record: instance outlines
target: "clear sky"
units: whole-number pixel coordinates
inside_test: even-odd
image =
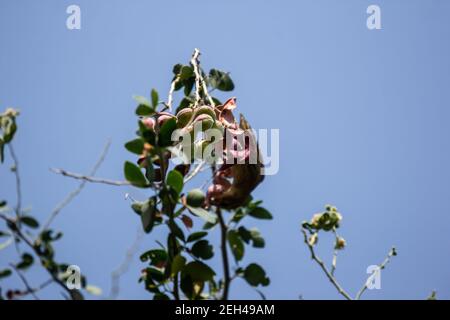
[[[108,138],[112,138],[112,147],[97,176],[122,180],[123,161],[133,159],[122,145],[132,137],[136,126],[134,94],[148,95],[153,86],[166,96],[174,63],[187,62],[194,48],[201,48],[204,68],[214,67],[230,71],[236,87],[239,108],[255,128],[280,128],[280,172],[267,178],[254,193],[274,215],[274,221],[247,221],[249,225],[257,226],[266,237],[266,250],[250,250],[243,263],[258,262],[265,267],[271,279],[271,286],[262,290],[269,299],[334,299],[340,297],[310,257],[301,237],[300,223],[330,203],[336,205],[344,217],[341,233],[349,243],[338,259],[337,279],[353,295],[364,284],[367,266],[382,262],[392,244],[397,247],[398,255],[382,274],[382,289],[367,292],[366,299],[424,299],[435,288],[440,298],[450,298],[450,210],[447,206],[450,198],[449,104],[450,64],[450,1],[372,1],[361,0],[345,1],[185,1],[63,0],[33,1],[1,0],[0,6],[0,109],[12,106],[21,109],[15,147],[20,159],[25,206],[31,206],[33,214],[42,220],[65,195],[77,186],[77,182],[51,173],[48,168],[58,167],[86,174],[95,162]],[[90,281],[108,293],[111,273],[121,262],[127,249],[134,240],[139,221],[123,195],[131,189],[89,184],[53,223],[66,234],[57,246],[57,260],[77,264]],[[146,299],[150,296],[137,281],[142,264],[137,257],[121,282],[120,298]],[[0,196],[14,202],[14,180],[7,163],[0,168]],[[71,3],[81,6],[81,30],[67,30],[66,9]],[[382,30],[368,30],[366,9],[372,3],[381,7]],[[232,298],[258,298],[257,293],[241,280],[231,287]],[[326,236],[319,243],[321,257],[330,261],[332,238]],[[0,254],[0,268],[4,266],[15,254],[11,246]],[[139,252],[155,246],[156,233],[145,237]],[[33,285],[46,278],[44,273],[34,271],[28,274]],[[55,288],[42,292],[41,297],[59,297]],[[15,276],[4,283],[22,285]],[[220,269],[220,260],[212,264]]]

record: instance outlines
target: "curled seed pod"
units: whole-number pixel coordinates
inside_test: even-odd
[[[214,119],[214,120],[216,119],[216,115],[214,110],[212,107],[208,106],[200,106],[195,110],[195,114],[194,116],[195,118],[199,116],[200,115],[204,114],[208,115]]]
[[[191,121],[193,114],[193,110],[190,108],[184,108],[178,112],[176,116],[177,118],[177,127],[179,128],[183,128]]]

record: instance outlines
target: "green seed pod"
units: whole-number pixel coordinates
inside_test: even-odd
[[[190,191],[189,191],[186,198],[186,201],[188,205],[194,207],[198,207],[202,206],[205,200],[205,195],[201,189],[194,189]]]
[[[215,122],[213,118],[207,114],[201,114],[194,119],[194,123],[202,122],[201,123],[201,127],[202,131],[208,130],[209,129],[213,126]]]
[[[193,115],[193,110],[190,108],[184,108],[178,112],[176,116],[177,118],[177,126],[178,128],[182,128],[186,126],[191,120]]]
[[[199,116],[200,115],[205,114],[211,116],[215,121],[216,117],[216,116],[213,108],[208,106],[200,106],[195,110],[195,114],[194,116],[195,118]]]

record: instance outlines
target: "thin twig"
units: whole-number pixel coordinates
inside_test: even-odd
[[[368,285],[369,281],[376,271],[377,272],[381,272],[381,270],[385,268],[385,267],[390,261],[390,260],[392,257],[397,255],[395,247],[392,247],[384,261],[379,265],[378,264],[378,268],[369,276],[365,282],[363,287],[360,289],[355,298],[355,300],[359,300],[368,287]]]
[[[333,275],[329,272],[324,263],[315,253],[313,245],[309,243],[307,234],[305,229],[303,227],[301,230],[304,236],[304,240],[309,249],[311,254],[311,258],[318,263],[321,268],[330,281],[335,287],[339,293],[347,299],[352,300],[351,296],[342,288]]]
[[[196,47],[192,56],[191,63],[193,67],[195,76],[195,102],[194,107],[197,107],[199,104],[201,99],[200,94],[200,87],[201,89],[200,83],[200,79],[201,77],[199,69],[199,62],[198,57],[199,59],[200,52]]]
[[[15,152],[11,142],[8,145],[10,153],[14,163],[14,169],[13,171],[15,175],[16,183],[16,187],[17,201],[15,211],[17,219],[20,225],[21,206],[22,202],[21,182],[19,170],[19,162],[18,158],[15,153]]]
[[[110,300],[114,300],[118,297],[120,290],[120,277],[124,275],[128,270],[134,256],[139,248],[143,238],[144,233],[142,232],[142,228],[139,228],[136,233],[136,237],[134,241],[131,246],[127,249],[126,254],[123,260],[119,266],[111,273],[111,287],[110,292],[108,298]]]
[[[224,273],[224,289],[223,291],[222,300],[227,300],[228,298],[229,288],[231,280],[230,276],[229,263],[227,248],[227,243],[226,239],[227,235],[227,230],[228,228],[226,224],[222,215],[221,209],[218,207],[216,207],[216,213],[218,217],[221,231],[221,248],[222,258]]]
[[[76,189],[69,193],[64,200],[57,205],[51,213],[47,221],[43,226],[42,231],[44,231],[49,228],[50,225],[62,209],[68,205],[82,190],[85,186],[88,180],[83,180]],[[91,176],[95,175],[95,174],[104,160],[111,144],[111,140],[108,140],[99,158],[92,169],[89,175]]]
[[[88,182],[94,183],[98,183],[117,186],[126,186],[131,184],[127,181],[115,180],[106,179],[93,177],[67,171],[63,169],[50,168],[52,169],[49,169],[53,172],[57,174],[61,174],[61,175],[79,180],[84,180]]]
[[[186,177],[184,180],[184,184],[185,184],[197,175],[201,170],[205,163],[205,161],[201,161],[201,162],[197,164],[193,171],[188,175]]]
[[[22,273],[14,264],[10,263],[9,265],[12,267],[24,284],[28,292],[33,296],[35,300],[40,300],[38,296],[35,293],[34,289],[29,285],[28,281],[24,275]]]
[[[180,80],[180,76],[178,74],[172,82],[169,91],[168,98],[166,106],[171,112],[172,109],[173,100],[173,96],[175,89],[176,85],[179,81]]]
[[[333,277],[337,266],[337,263],[338,249],[336,245],[338,241],[339,237],[337,233],[336,228],[333,228],[333,232],[335,236],[335,246],[333,254],[331,269],[330,273]]]

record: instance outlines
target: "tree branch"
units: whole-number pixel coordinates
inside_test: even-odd
[[[24,284],[27,290],[26,292],[31,294],[34,298],[36,300],[40,300],[36,294],[35,295],[35,290],[30,286],[26,278],[18,268],[12,263],[8,264],[12,267]]]
[[[21,182],[19,170],[19,162],[18,158],[15,153],[12,143],[9,143],[8,146],[14,164],[13,169],[16,181],[16,187],[17,201],[15,210],[16,216],[20,224],[21,207],[22,201]]]
[[[51,168],[50,170],[56,174],[60,174],[64,176],[79,180],[84,180],[88,182],[94,183],[98,183],[116,186],[126,186],[131,184],[127,181],[106,179],[93,177],[67,171],[63,169]]]
[[[66,197],[61,203],[57,205],[51,213],[47,221],[42,228],[42,232],[49,228],[50,225],[62,209],[68,205],[83,189],[88,180],[84,179],[79,185],[76,189],[69,193]],[[90,172],[90,176],[94,176],[97,171],[103,162],[105,158],[111,144],[111,140],[108,140],[99,158]]]
[[[384,261],[379,265],[378,264],[378,269],[373,272],[378,272],[385,268],[385,267],[390,261],[390,260],[392,257],[397,255],[397,253],[395,247],[392,247]],[[368,287],[369,280],[370,280],[374,273],[372,273],[367,279],[364,285],[357,294],[355,298],[355,300],[359,300]]]
[[[111,273],[111,287],[110,292],[108,298],[110,300],[114,300],[118,297],[120,290],[119,282],[121,276],[125,274],[128,270],[134,256],[139,248],[143,238],[144,233],[143,233],[141,228],[139,228],[136,233],[136,237],[132,245],[128,249],[124,258],[120,265]]]
[[[333,275],[329,272],[324,263],[315,253],[313,245],[309,243],[308,238],[308,236],[305,229],[303,227],[301,230],[304,236],[304,240],[309,249],[311,254],[311,258],[318,263],[321,268],[324,272],[327,277],[341,295],[345,297],[348,300],[352,300],[351,296],[342,288]]]
[[[199,49],[195,48],[192,56],[191,63],[194,69],[195,79],[195,88],[196,86],[195,95],[195,103],[194,107],[197,107],[201,99],[200,94],[200,89],[202,89],[205,96],[208,100],[211,106],[215,107],[214,101],[213,101],[211,96],[209,95],[207,85],[201,74],[199,58],[201,53],[200,53]]]
[[[218,217],[221,231],[221,246],[222,258],[224,273],[224,288],[222,297],[223,301],[228,299],[229,288],[231,280],[230,275],[229,263],[227,247],[227,234],[228,228],[225,222],[220,208],[216,206],[216,213]]]

